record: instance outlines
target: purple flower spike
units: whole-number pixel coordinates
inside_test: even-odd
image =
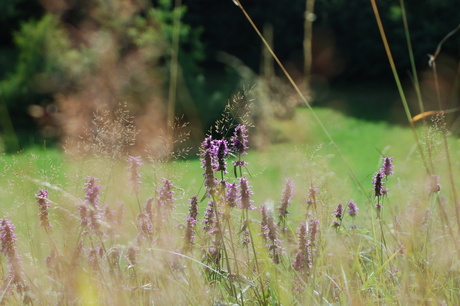
[[[233,137],[231,139],[232,147],[235,153],[243,155],[243,156],[247,154],[246,150],[248,149],[247,143],[248,141],[248,135],[247,130],[245,125],[244,125],[239,124],[235,129]]]
[[[233,161],[233,165],[236,167],[243,167],[247,165],[246,161],[241,160],[241,156],[243,156],[247,154],[246,150],[248,149],[247,143],[248,141],[248,137],[247,130],[245,125],[238,125],[235,129],[234,134],[231,138],[231,146],[233,151],[238,155],[238,159],[237,161]]]
[[[44,227],[45,228],[50,228],[51,224],[49,223],[48,214],[48,209],[50,206],[48,199],[48,191],[46,190],[39,190],[36,196],[34,197],[37,199],[37,203],[39,207],[40,226]]]
[[[309,192],[308,197],[306,201],[306,203],[308,206],[312,206],[312,204],[315,210],[317,206],[317,199],[316,197],[318,193],[318,188],[314,186],[312,186],[309,188]]]
[[[204,231],[210,234],[213,234],[217,232],[216,219],[214,208],[215,203],[213,202],[215,201],[209,201],[208,205],[206,209],[203,221],[203,227],[202,227]]]
[[[197,222],[198,209],[198,205],[197,196],[195,195],[191,197],[190,201],[190,205],[189,214],[186,219],[187,225],[186,224],[185,241],[186,241],[185,245],[185,249],[192,250],[194,246],[194,240],[195,236],[194,232],[195,230],[195,226]]]
[[[348,212],[351,217],[355,217],[356,216],[359,209],[358,208],[357,204],[351,201],[348,204]]]
[[[216,171],[222,171],[227,174],[226,160],[225,159],[229,152],[227,141],[224,139],[220,140],[217,140],[215,143],[216,148],[217,166]]]
[[[159,193],[159,197],[157,197],[158,204],[160,207],[164,207],[167,211],[170,211],[174,209],[173,205],[176,199],[173,197],[175,193],[173,189],[173,185],[172,181],[165,178],[162,179],[164,185],[160,188]]]
[[[293,267],[296,271],[300,271],[305,267],[306,261],[305,251],[307,246],[308,246],[307,241],[307,231],[306,222],[302,222],[297,232],[298,236],[298,251],[295,258],[293,263]]]
[[[334,209],[334,214],[337,219],[342,219],[343,215],[343,210],[344,212],[343,205],[340,203],[339,203],[336,209],[335,211]]]
[[[285,189],[284,187],[282,198],[280,202],[280,206],[277,207],[279,213],[278,216],[278,225],[282,231],[286,231],[286,219],[289,212],[287,209],[290,204],[291,204],[293,195],[293,181],[290,179],[286,179],[285,182]]]
[[[96,184],[96,183],[98,179],[90,176],[86,179],[85,188],[86,195],[85,198],[89,204],[91,204],[92,207],[97,209],[99,204],[99,202],[100,186]]]
[[[226,195],[227,205],[230,207],[236,207],[238,199],[239,199],[238,192],[238,186],[235,181],[234,183],[226,183],[226,190],[227,188]]]
[[[393,173],[394,166],[393,165],[393,158],[391,157],[387,157],[383,158],[383,164],[381,170],[382,174],[387,177],[392,175]]]
[[[256,207],[252,206],[253,200],[249,199],[253,193],[246,177],[241,177],[240,179],[239,177],[240,183],[241,203],[241,208],[244,209],[254,210],[255,208]]]
[[[383,173],[379,171],[380,172],[375,173],[375,175],[373,181],[374,189],[374,193],[375,197],[381,197],[387,194],[388,191],[384,188]]]
[[[12,283],[16,285],[19,291],[27,290],[27,287],[22,278],[22,262],[20,257],[17,251],[16,244],[17,238],[14,232],[15,228],[11,221],[7,219],[0,219],[0,238],[2,247],[0,251],[6,256],[8,264],[8,279],[10,279]]]
[[[200,153],[202,163],[202,167],[206,172],[202,175],[206,178],[204,184],[209,192],[213,190],[216,184],[216,180],[214,176],[214,172],[218,167],[217,156],[217,152],[215,142],[212,138],[212,136],[208,136],[201,144]]]

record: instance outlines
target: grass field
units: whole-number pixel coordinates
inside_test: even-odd
[[[102,158],[71,158],[56,150],[39,148],[18,154],[1,156],[2,238],[9,219],[14,224],[17,240],[3,245],[3,286],[1,298],[9,303],[60,304],[182,304],[263,304],[342,303],[346,304],[399,303],[458,304],[458,227],[452,189],[459,178],[457,171],[450,177],[443,147],[440,143],[441,132],[433,123],[419,129],[425,149],[430,148],[430,159],[440,179],[441,191],[428,190],[426,173],[410,129],[381,122],[369,122],[347,117],[331,109],[315,109],[344,156],[349,168],[315,123],[308,109],[298,109],[293,120],[272,122],[270,134],[276,143],[258,151],[250,150],[244,158],[249,164],[242,171],[254,194],[241,192],[236,207],[229,207],[220,187],[205,189],[201,159],[195,158],[167,163],[143,162],[143,166],[129,170],[127,161]],[[382,166],[382,157],[393,157],[395,174],[384,178],[388,194],[376,196],[373,178]],[[459,140],[449,136],[452,169],[459,169]],[[37,203],[37,190],[47,190],[48,214],[43,214]],[[190,197],[198,195],[198,217],[190,218]],[[357,216],[348,215],[346,207],[352,199],[359,208]],[[244,183],[235,178],[229,165],[229,173],[224,176],[228,182]],[[277,207],[284,204],[289,212],[282,218]],[[316,187],[315,207],[312,206],[310,187]],[[244,197],[248,200],[256,209],[244,208]],[[285,179],[292,179],[293,189],[286,189]],[[384,205],[378,219],[376,208],[377,204]],[[337,218],[339,202],[345,210]],[[147,209],[150,196],[154,208]],[[43,219],[48,219],[52,227],[43,224]],[[171,180],[172,189],[163,178]],[[175,207],[167,210],[168,202]]]

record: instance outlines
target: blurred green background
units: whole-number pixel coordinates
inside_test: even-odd
[[[83,126],[90,125],[94,112],[111,110],[125,100],[140,132],[139,142],[146,143],[157,137],[173,116],[185,116],[183,120],[191,122],[191,143],[197,143],[220,115],[233,92],[256,85],[254,97],[261,104],[276,105],[270,114],[281,119],[293,118],[286,109],[298,106],[280,72],[264,54],[262,44],[237,6],[231,1],[201,0],[185,1],[138,1],[11,0],[0,3],[0,137],[1,149],[8,152],[43,143],[60,146],[84,135]],[[311,81],[305,84],[304,57],[304,29],[306,0],[292,0],[288,3],[272,0],[241,1],[256,24],[270,39],[276,53],[297,82],[302,85],[313,104],[331,107],[357,117],[372,120],[386,120],[393,123],[404,123],[405,116],[402,112],[398,96],[370,3],[366,0],[316,0],[314,12]],[[429,110],[432,96],[427,54],[432,54],[443,37],[457,26],[460,20],[459,0],[405,1],[416,64],[426,88],[426,105]],[[410,95],[411,85],[410,65],[402,18],[401,2],[394,1],[377,1],[398,70]],[[458,106],[458,90],[460,39],[458,33],[444,43],[438,64],[444,107],[451,108]],[[418,111],[413,102],[414,114]]]

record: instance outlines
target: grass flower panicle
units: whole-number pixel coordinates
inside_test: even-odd
[[[39,207],[40,226],[45,228],[49,228],[53,226],[50,224],[48,215],[49,215],[48,209],[50,208],[50,204],[48,198],[48,191],[46,190],[39,190],[35,197],[37,199],[37,203]]]
[[[138,194],[140,190],[140,188],[142,184],[141,179],[141,175],[139,172],[139,168],[143,165],[142,160],[140,156],[130,156],[128,157],[129,169],[128,167],[129,173],[129,177],[134,193]]]

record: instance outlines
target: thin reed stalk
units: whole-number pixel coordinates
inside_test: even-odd
[[[397,70],[386,35],[380,15],[377,5],[375,0],[370,0],[371,2],[374,14],[385,49],[389,62],[392,71],[398,90],[399,94],[403,104],[405,112],[416,142],[418,150],[425,168],[428,175],[432,173],[432,172],[427,163],[415,126],[408,104]]]
[[[303,102],[308,108],[312,114],[315,120],[341,158],[344,163],[349,171],[352,178],[365,195],[370,199],[367,190],[363,186],[360,181],[357,177],[353,169],[346,158],[333,139],[328,130],[322,121],[313,109],[308,100],[302,92],[282,63],[260,31],[244,8],[239,0],[233,0],[236,5],[240,8],[245,17],[253,28],[280,68]]]

